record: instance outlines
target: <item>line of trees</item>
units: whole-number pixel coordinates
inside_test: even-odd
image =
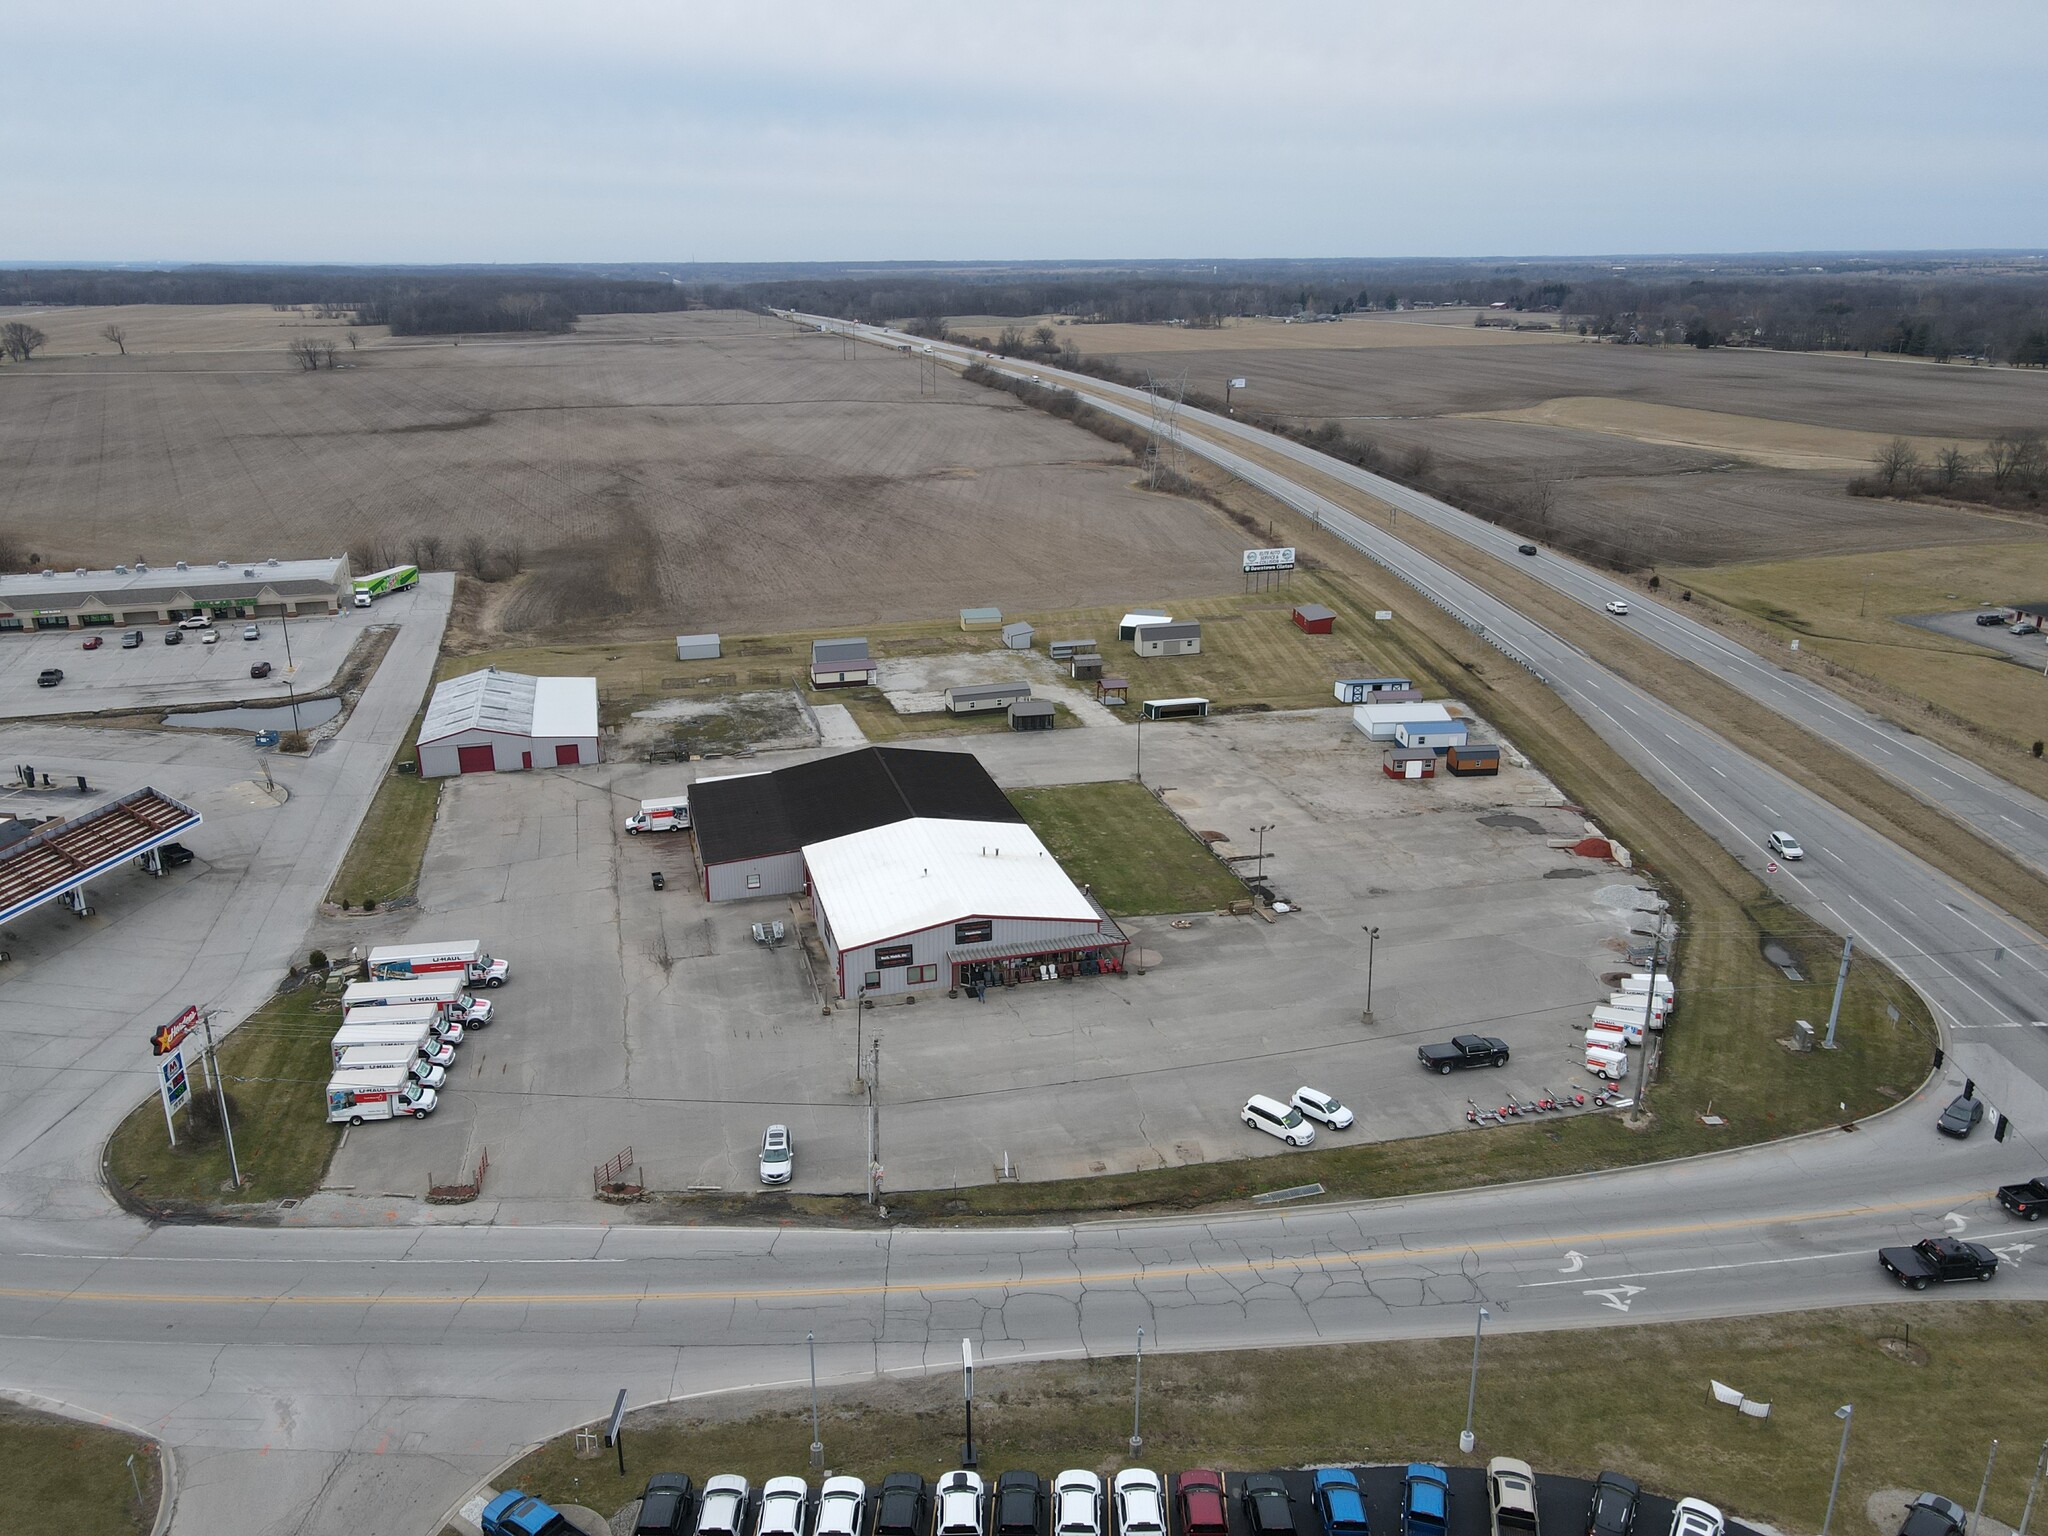
[[[2037,507],[2048,479],[2048,435],[2038,428],[2000,433],[1977,454],[1957,444],[1944,445],[1928,456],[1904,436],[1891,439],[1874,455],[1872,473],[1850,480],[1851,494],[1909,499],[1934,496],[2008,508]]]
[[[34,352],[47,344],[48,337],[37,328],[23,321],[10,321],[0,327],[0,349],[9,359],[19,362],[28,362]]]

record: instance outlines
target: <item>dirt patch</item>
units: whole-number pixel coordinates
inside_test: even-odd
[[[672,699],[633,713],[621,731],[618,746],[624,756],[662,748],[681,756],[731,753],[743,749],[761,750],[813,746],[818,739],[797,695],[791,691],[755,691],[708,699]]]

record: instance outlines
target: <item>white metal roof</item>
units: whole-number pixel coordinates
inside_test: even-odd
[[[1442,704],[1424,701],[1388,703],[1360,703],[1354,706],[1354,719],[1368,723],[1392,725],[1448,722],[1453,718]]]
[[[1096,924],[1098,912],[1026,824],[915,818],[807,846],[804,851],[815,895],[827,914],[838,946],[845,950],[974,916],[1034,918]]]
[[[589,677],[536,677],[488,668],[444,681],[435,688],[418,740],[428,744],[472,729],[539,738],[584,738],[598,735],[596,679]]]
[[[1126,613],[1120,621],[1119,628],[1132,628],[1144,625],[1153,625],[1173,622],[1171,616],[1163,611],[1145,609]]]

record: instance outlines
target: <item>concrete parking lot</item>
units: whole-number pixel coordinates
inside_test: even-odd
[[[476,937],[514,962],[512,982],[495,996],[500,1021],[463,1045],[437,1115],[423,1124],[371,1124],[351,1132],[329,1184],[367,1194],[417,1192],[489,1150],[494,1198],[587,1195],[594,1165],[629,1148],[652,1188],[756,1188],[754,1153],[767,1122],[788,1122],[797,1144],[797,1190],[855,1191],[866,1163],[864,1101],[854,1091],[856,1041],[881,1036],[882,1159],[891,1188],[986,1183],[1006,1156],[1023,1178],[1045,1178],[1286,1151],[1237,1120],[1244,1097],[1310,1083],[1342,1096],[1361,1116],[1350,1137],[1403,1137],[1462,1126],[1467,1095],[1498,1099],[1585,1079],[1572,1047],[1648,897],[1625,872],[1551,847],[1586,828],[1537,774],[1404,785],[1381,777],[1378,752],[1333,709],[1146,730],[1146,776],[1195,828],[1230,834],[1225,852],[1251,851],[1247,828],[1267,824],[1268,881],[1303,909],[1273,923],[1204,913],[1128,920],[1144,974],[1022,987],[979,1001],[940,998],[858,1014],[815,993],[799,946],[757,947],[752,923],[801,915],[786,898],[711,906],[701,900],[684,838],[626,838],[620,824],[632,802],[685,784],[695,768],[629,765],[450,782],[414,914],[326,924],[316,937],[330,952],[408,937]],[[1006,788],[1128,776],[1134,731],[1072,731],[978,738],[973,747]],[[1516,1052],[1508,1070],[1439,1079],[1418,1067],[1414,1047],[1467,1028],[1502,1035]],[[1375,1022],[1363,1024],[1370,923],[1382,930],[1371,963]]]
[[[1990,610],[1974,609],[1966,611],[1906,616],[1903,622],[2000,652],[2030,668],[2048,667],[2048,648],[2041,634],[2012,635],[2006,622],[1991,626],[1978,625],[1977,614]]]
[[[144,626],[142,646],[124,650],[120,642],[127,628],[95,631],[102,644],[97,650],[84,650],[85,632],[0,635],[0,719],[237,702],[285,702],[288,684],[301,696],[327,686],[357,640],[373,624],[403,624],[423,600],[417,590],[382,600],[371,610],[346,609],[336,616],[298,619],[224,620],[217,626],[222,638],[214,645],[201,644],[197,632],[187,632],[179,645],[164,644],[169,625]],[[37,677],[47,667],[62,670],[64,681],[51,689],[38,686]],[[268,660],[274,669],[268,679],[251,679],[250,665]],[[261,632],[258,641],[243,641],[242,630],[253,622]],[[288,670],[285,640],[288,622],[291,666]]]

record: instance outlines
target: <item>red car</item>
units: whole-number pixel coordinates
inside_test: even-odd
[[[83,641],[82,648],[87,651],[98,650],[102,645],[102,637],[96,635],[87,638]]]
[[[1194,1469],[1181,1473],[1175,1483],[1181,1530],[1185,1536],[1228,1536],[1228,1517],[1223,1480],[1214,1470]]]

